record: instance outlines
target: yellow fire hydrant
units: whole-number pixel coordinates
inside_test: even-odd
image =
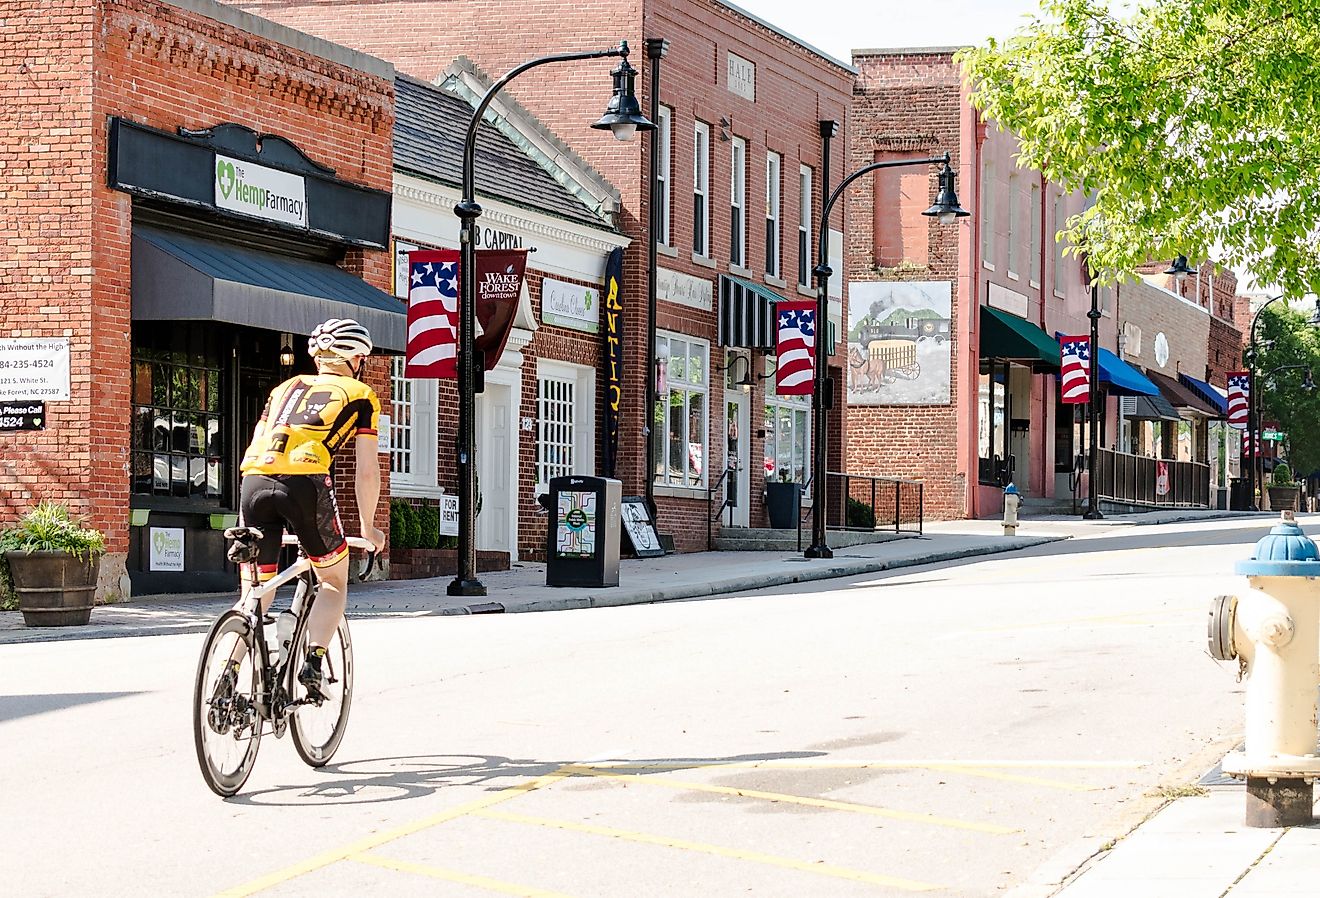
[[[1217,660],[1239,659],[1247,678],[1245,693],[1245,749],[1229,753],[1221,766],[1226,774],[1247,779],[1246,825],[1258,827],[1282,827],[1312,823],[1314,782],[1320,775],[1320,759],[1317,755],[1317,689],[1320,677],[1320,548],[1304,535],[1289,509],[1270,533],[1258,542],[1252,559],[1237,563],[1236,572],[1247,577],[1250,588],[1239,596],[1221,596],[1212,603],[1209,625],[1210,652]]]
[[[1004,489],[1003,500],[1003,528],[1005,536],[1015,536],[1018,525],[1018,511],[1021,499],[1020,493],[1014,483],[1010,482]]]

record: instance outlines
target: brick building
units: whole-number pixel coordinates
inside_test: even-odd
[[[1067,217],[1083,209],[1080,195],[1066,194],[1034,172],[1017,169],[1013,136],[979,121],[950,48],[854,51],[856,79],[849,169],[880,160],[950,152],[960,201],[972,214],[951,228],[921,215],[935,196],[936,171],[923,167],[883,170],[856,184],[849,200],[848,258],[850,355],[848,465],[851,472],[913,477],[925,481],[927,515],[947,519],[998,513],[1004,484],[1011,478],[1028,498],[1063,496],[1081,440],[1072,408],[1057,403],[1057,334],[1089,333],[1090,291],[1081,264],[1052,239]],[[1101,291],[1101,347],[1116,349],[1112,291]],[[887,353],[883,371],[871,360]]]
[[[822,143],[819,121],[832,119],[841,125],[831,153],[835,172],[843,168],[853,70],[721,0],[653,0],[597,3],[588,16],[558,0],[531,0],[514,8],[487,0],[397,0],[348,4],[306,0],[244,0],[243,8],[394,62],[399,70],[431,83],[441,78],[455,58],[466,57],[493,77],[539,55],[602,49],[630,39],[642,110],[650,110],[651,82],[641,38],[668,38],[660,85],[661,121],[654,137],[623,144],[591,129],[609,99],[609,60],[542,67],[519,77],[506,91],[619,191],[618,229],[631,239],[624,261],[626,367],[616,473],[628,493],[643,493],[647,477],[654,477],[661,530],[672,533],[681,549],[704,548],[708,489],[732,462],[735,524],[763,525],[762,488],[766,474],[804,482],[810,475],[810,405],[800,398],[776,397],[765,328],[754,335],[722,333],[716,323],[721,310],[737,305],[737,317],[769,321],[775,300],[813,297],[810,270],[819,224]],[[645,370],[646,264],[650,214],[649,157],[654,148],[660,164],[657,352],[665,372]],[[664,376],[666,389],[651,414],[644,409],[647,378]],[[831,457],[841,465],[842,412],[832,416]],[[651,421],[658,432],[656,457],[646,464],[644,428]],[[844,296],[842,277],[833,278],[833,318],[841,322]],[[842,272],[841,236],[834,238],[834,271]],[[842,233],[843,209],[836,209],[830,232]],[[444,22],[443,29],[418,31],[418,21]],[[516,20],[519,41],[500,39]]]
[[[393,69],[389,64],[208,0],[58,0],[11,16],[0,36],[0,102],[9,118],[0,136],[0,159],[9,189],[0,201],[7,244],[0,266],[0,326],[7,350],[68,357],[68,385],[50,387],[44,430],[0,434],[0,519],[11,521],[41,498],[61,500],[108,535],[100,594],[211,588],[233,583],[219,532],[237,506],[238,461],[271,383],[306,363],[305,346],[297,337],[326,316],[350,314],[371,325],[383,349],[399,349],[403,331],[401,305],[379,287],[388,287]],[[368,373],[378,391],[386,390],[388,365],[381,359]],[[294,363],[283,367],[279,351],[291,347]],[[351,518],[352,489],[340,489]]]

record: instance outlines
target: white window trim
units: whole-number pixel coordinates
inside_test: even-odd
[[[405,473],[392,471],[396,450],[393,432],[389,436],[391,468],[390,492],[393,497],[434,498],[443,494],[445,489],[437,484],[438,432],[438,382],[432,378],[408,379],[411,389],[411,429],[412,444],[409,450],[412,471]],[[390,414],[392,431],[399,419],[393,399],[393,383],[396,371],[401,369],[404,360],[400,357],[392,363]]]
[[[741,225],[732,237],[733,244],[730,248],[730,263],[739,267],[747,267],[747,230],[746,193],[747,143],[744,138],[733,136],[731,144],[731,188],[730,201],[731,209],[738,209]]]
[[[657,243],[666,247],[672,246],[672,232],[671,228],[672,216],[671,168],[672,164],[672,108],[662,105],[659,108],[659,130],[657,178],[659,182],[658,191],[662,201]]]
[[[995,250],[994,217],[994,192],[992,182],[993,171],[990,160],[983,160],[981,178],[980,215],[981,237],[980,246],[983,265],[990,270],[995,270],[994,257]]]
[[[695,255],[706,257],[711,256],[710,237],[711,208],[710,195],[710,127],[707,123],[697,120],[694,127],[694,165],[693,169],[694,205],[698,196],[702,197],[704,212],[702,219],[702,234],[694,234],[694,241],[700,236],[700,247],[694,244],[693,251]]]
[[[814,177],[812,168],[801,164],[799,174],[800,201],[799,233],[805,235],[805,241],[799,241],[806,249],[805,265],[800,261],[800,273],[805,272],[805,281],[800,277],[798,283],[800,287],[810,287],[812,280],[812,237],[813,185]]]
[[[1029,282],[1031,286],[1039,289],[1043,273],[1040,268],[1042,262],[1041,258],[1043,241],[1043,210],[1042,193],[1039,185],[1033,184],[1031,188],[1029,201],[1030,233],[1029,250],[1031,257],[1028,261]]]
[[[773,246],[774,266],[769,265],[770,259],[767,253],[766,277],[780,278],[782,270],[782,232],[781,221],[782,181],[782,155],[773,151],[768,151],[766,162],[766,222],[773,222],[773,242],[766,245],[768,250]]]
[[[548,491],[549,483],[541,480],[540,451],[544,423],[541,416],[540,384],[543,379],[550,378],[574,382],[573,457],[570,474],[593,474],[595,470],[595,443],[596,373],[591,367],[545,359],[538,359],[536,377],[536,414],[534,448],[534,474],[537,481],[536,493]]]
[[[1006,256],[1006,268],[1008,276],[1014,280],[1018,279],[1020,251],[1016,241],[1019,235],[1017,226],[1018,210],[1018,192],[1019,178],[1017,172],[1009,174],[1008,187],[1008,210]]]
[[[657,341],[664,339],[667,345],[673,339],[703,348],[705,361],[703,367],[704,382],[700,386],[686,381],[681,381],[685,392],[701,394],[704,398],[704,412],[701,423],[702,464],[701,471],[696,483],[671,483],[668,467],[669,402],[668,395],[657,395],[657,400],[664,408],[664,420],[657,428],[665,470],[663,474],[653,473],[655,491],[661,490],[704,491],[708,482],[707,475],[710,468],[710,429],[712,384],[710,344],[708,340],[675,332],[657,331]],[[675,384],[667,376],[667,386],[671,391]]]

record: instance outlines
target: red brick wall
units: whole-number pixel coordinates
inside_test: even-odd
[[[0,35],[0,173],[4,186],[0,200],[0,337],[68,337],[71,348],[71,389],[69,402],[48,402],[46,431],[0,433],[0,524],[10,523],[42,498],[61,501],[95,525],[104,526],[110,521],[98,501],[106,486],[82,481],[94,451],[94,392],[91,346],[93,214],[90,187],[97,173],[89,151],[94,126],[91,111],[95,9],[80,0],[57,0],[39,5],[6,4]],[[118,486],[127,484],[127,474],[121,470]],[[117,374],[127,379],[127,363]]]
[[[108,535],[111,568],[122,572],[127,535],[130,374],[130,196],[106,187],[108,119],[117,115],[170,131],[231,121],[293,139],[314,160],[334,167],[340,177],[385,190],[392,186],[392,80],[379,78],[255,36],[183,9],[139,0],[42,6],[40,26],[3,28],[0,96],[26,126],[0,134],[0,163],[28,173],[18,178],[22,191],[5,199],[6,234],[22,234],[22,245],[10,244],[14,264],[2,268],[4,333],[69,334],[73,345],[71,402],[52,407],[49,430],[36,436],[0,436],[0,518],[12,518],[38,496],[66,499]],[[352,252],[345,266],[380,287],[389,287],[389,261],[386,252]],[[378,391],[386,386],[377,363],[371,379]]]
[[[1244,344],[1243,334],[1230,323],[1212,316],[1210,323],[1209,342],[1207,364],[1210,384],[1227,389],[1227,372],[1243,370],[1242,355]]]
[[[515,8],[488,0],[392,0],[349,7],[326,0],[262,0],[237,3],[244,9],[394,62],[401,71],[434,80],[458,55],[467,55],[492,78],[537,55],[607,48],[629,39],[633,63],[641,72],[636,87],[644,112],[650,109],[649,67],[641,37],[667,37],[671,44],[661,72],[661,101],[673,108],[671,235],[677,256],[659,255],[659,265],[714,281],[718,271],[728,271],[731,144],[721,139],[720,119],[731,122],[724,132],[747,139],[748,264],[757,281],[764,271],[763,220],[766,149],[783,154],[781,199],[782,263],[787,298],[795,298],[799,162],[815,167],[814,189],[820,185],[820,118],[837,119],[843,127],[834,144],[835,183],[843,170],[851,78],[849,73],[713,0],[611,0],[588,9],[556,0],[529,0]],[[589,127],[604,111],[614,59],[543,67],[520,76],[507,91],[619,189],[623,206],[618,225],[633,240],[624,262],[625,343],[630,352],[622,399],[623,409],[617,472],[627,495],[644,492],[644,371],[646,268],[649,210],[646,199],[649,140],[621,143]],[[711,123],[710,234],[716,269],[693,264],[691,256],[693,120]],[[704,493],[699,499],[660,498],[660,527],[675,534],[680,549],[705,548],[705,530],[691,525],[706,508]],[[710,340],[712,376],[724,359],[715,342],[715,315],[661,302],[657,327]],[[725,61],[728,50],[756,63],[756,103],[752,103],[726,90]],[[712,378],[709,456],[723,458],[715,438],[724,431],[721,381]],[[759,514],[760,484],[752,479],[753,514]],[[444,21],[442,29],[417,31],[416,22]],[[518,41],[503,39],[505,26],[516,23]],[[524,352],[529,360],[543,347],[539,341]],[[843,210],[838,209],[832,226],[842,228]]]
[[[951,403],[946,406],[852,406],[848,408],[847,469],[850,473],[907,477],[925,481],[925,517],[936,520],[966,517],[966,472],[959,469],[957,445],[959,408],[969,404],[957,359],[964,349],[958,336],[970,300],[959,291],[960,261],[957,226],[940,225],[927,218],[925,263],[876,271],[886,260],[875,256],[876,239],[872,231],[886,197],[876,195],[873,178],[861,178],[849,188],[846,273],[849,281],[906,280],[954,281],[951,332],[952,340]],[[854,91],[848,165],[849,172],[886,156],[919,156],[950,152],[955,170],[960,168],[961,128],[960,75],[947,54],[854,55],[854,64],[860,71]],[[914,168],[923,178],[904,180],[904,188],[911,190],[924,179],[924,194],[913,205],[930,206],[937,190],[937,167],[925,171]],[[963,205],[968,207],[972,184],[958,183]],[[921,251],[907,253],[909,260],[920,263]],[[969,399],[975,412],[975,385]]]

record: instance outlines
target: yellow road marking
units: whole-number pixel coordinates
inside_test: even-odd
[[[637,774],[613,774],[582,766],[570,766],[569,771],[600,778],[623,780],[685,791],[695,791],[722,794],[850,812],[995,834],[1011,834],[1021,830],[990,824],[973,822],[861,804],[755,790],[735,788],[700,783],[684,782],[654,777],[643,777]]]
[[[1066,791],[1080,792],[1101,791],[1101,787],[1046,778],[1010,774],[974,767],[959,765],[926,765],[923,769],[960,774],[967,776],[1034,785]]]
[[[711,854],[717,856],[760,863],[794,870],[910,891],[929,891],[942,888],[935,884],[872,873],[855,869],[820,863],[813,863],[756,852],[648,834],[590,824],[544,818],[497,810],[483,810],[475,812],[478,816],[505,821],[593,834],[625,840]]]
[[[823,758],[815,761],[768,759],[756,761],[732,761],[710,760],[659,762],[618,762],[576,763],[571,769],[587,768],[607,771],[727,768],[734,769],[910,769],[939,767],[943,768],[1064,769],[1138,769],[1148,766],[1149,762],[1133,760],[1079,760],[1075,761],[1038,759],[930,759],[860,760]]]
[[[372,854],[357,854],[349,857],[348,860],[413,874],[477,887],[523,898],[573,898],[564,893],[511,883],[482,876],[464,873],[444,868],[408,862]]]
[[[242,898],[279,884],[365,852],[389,842],[506,801],[568,776],[570,767],[563,768],[525,783],[515,785],[441,813],[389,830],[377,833],[338,849],[333,849],[246,883],[218,893],[214,898]]]

